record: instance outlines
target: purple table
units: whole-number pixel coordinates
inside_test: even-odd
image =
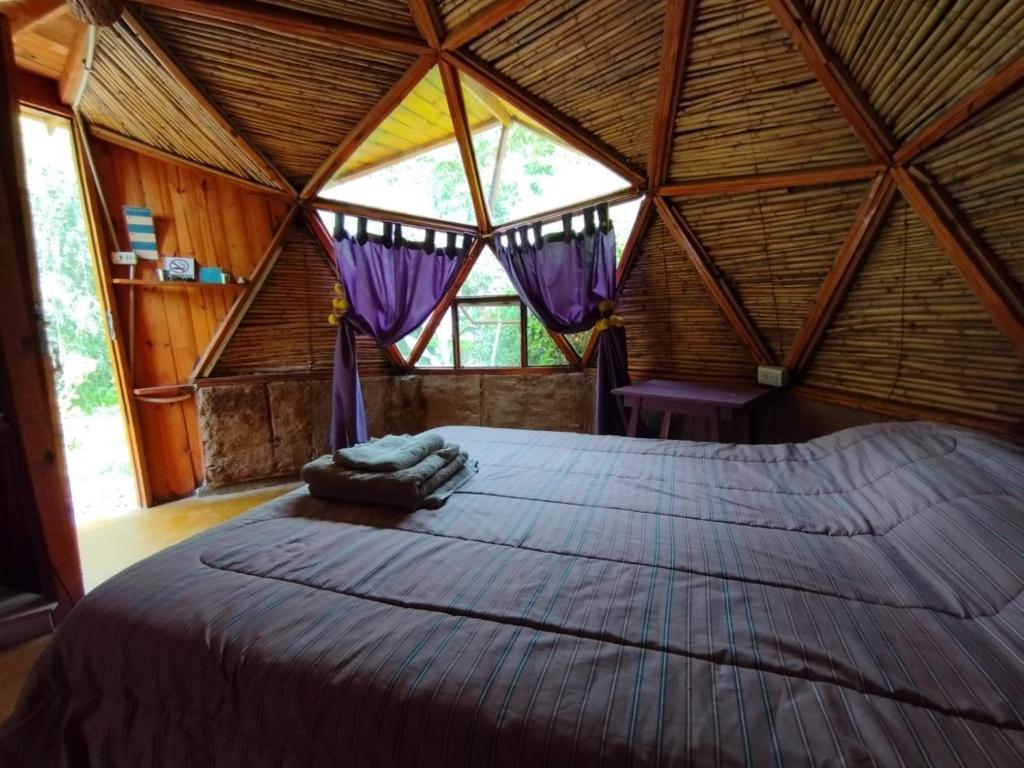
[[[721,421],[736,420],[740,429],[739,442],[750,442],[749,412],[752,405],[772,390],[757,385],[686,382],[661,380],[650,380],[615,389],[613,393],[623,397],[625,406],[631,409],[627,436],[636,437],[640,412],[643,408],[663,412],[658,436],[663,440],[668,437],[672,416],[676,414],[709,418],[711,442],[720,441]]]

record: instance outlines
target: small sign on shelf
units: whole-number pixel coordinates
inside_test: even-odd
[[[137,254],[133,251],[113,251],[111,254],[111,260],[114,265],[135,266],[138,262]]]

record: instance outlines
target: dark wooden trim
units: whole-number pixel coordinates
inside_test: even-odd
[[[89,134],[97,139],[167,163],[199,171],[205,174],[213,175],[245,188],[247,191],[280,199],[289,199],[288,195],[278,188],[265,186],[249,179],[236,176],[224,170],[196,162],[148,145],[136,140],[95,125],[89,124],[88,129]]]
[[[312,176],[302,191],[300,197],[304,201],[319,195],[335,174],[370,135],[401,103],[437,62],[437,56],[433,52],[420,56],[385,95],[359,122],[345,137],[341,143]]]
[[[1024,426],[959,414],[941,409],[896,402],[870,396],[848,393],[806,385],[798,385],[788,390],[797,396],[812,400],[899,419],[936,421],[1011,437],[1020,438],[1024,433]]]
[[[451,30],[441,43],[444,50],[453,50],[461,48],[506,19],[528,6],[534,0],[494,0],[480,8],[455,29]]]
[[[315,208],[358,217],[363,217],[377,221],[397,223],[413,227],[468,235],[474,237],[480,237],[479,229],[472,225],[455,223],[408,214],[394,212],[346,202],[318,198],[310,204]]]
[[[958,128],[1005,96],[1014,91],[1024,80],[1024,54],[1019,54],[1006,65],[986,78],[975,88],[956,102],[944,112],[918,131],[895,153],[894,159],[897,164],[906,164],[931,147],[940,142]]]
[[[260,374],[253,374],[231,375],[198,379],[193,382],[196,391],[204,389],[227,386],[268,383],[279,381],[329,380],[333,378],[333,372],[328,369],[323,370],[309,370]]]
[[[472,141],[472,134],[467,118],[459,73],[450,62],[442,60],[439,64],[441,77],[457,143],[469,186],[478,228],[483,234],[488,234],[491,228],[490,217]]]
[[[877,177],[855,218],[853,225],[820,288],[811,311],[799,330],[788,350],[784,365],[791,369],[794,378],[799,377],[805,370],[820,344],[822,338],[845,299],[862,264],[879,233],[894,200],[896,188],[889,173],[885,173]]]
[[[518,84],[479,59],[463,52],[446,52],[442,54],[443,60],[450,62],[464,74],[479,82],[520,111],[559,137],[576,150],[605,164],[639,190],[648,187],[644,175],[636,169],[613,149],[573,121],[524,91]]]
[[[658,91],[655,102],[654,115],[654,126],[648,165],[648,178],[651,187],[658,187],[665,179],[670,160],[674,129],[682,83],[685,78],[688,64],[698,0],[668,0],[661,58]]]
[[[475,265],[486,243],[485,239],[477,238],[471,247],[465,262],[449,288],[428,320],[407,361],[407,367],[411,369],[415,367],[444,317],[445,312],[449,311],[459,291]],[[457,352],[457,345],[453,340],[453,354]]]
[[[224,318],[189,376],[190,384],[201,378],[208,378],[273,268],[279,258],[285,238],[291,231],[301,208],[297,204],[292,206],[282,221],[274,237],[264,253],[243,293],[237,298]]]
[[[443,34],[443,26],[434,0],[408,0],[409,9],[417,28],[429,46],[438,51],[441,46],[441,38]]]
[[[10,415],[28,470],[26,489],[30,486],[35,508],[22,511],[26,519],[37,518],[48,558],[38,564],[41,577],[56,598],[66,606],[79,600],[84,593],[64,450],[61,439],[55,391],[38,310],[39,298],[35,267],[22,152],[17,86],[14,79],[15,60],[6,16],[0,15],[0,269],[5,278],[0,281],[0,339],[13,408]]]
[[[503,368],[475,367],[441,368],[413,367],[408,372],[413,375],[436,375],[461,376],[474,375],[495,376],[504,375],[508,376],[527,375],[546,375],[570,373],[579,373],[580,369],[570,366],[552,366],[548,367],[511,367]]]
[[[343,20],[268,4],[251,2],[244,0],[138,0],[143,4],[213,20],[224,21],[274,33],[285,34],[336,43],[340,42],[380,49],[415,54],[430,53],[431,49],[424,41],[398,32],[389,32]]]
[[[700,242],[679,213],[663,198],[654,196],[654,203],[664,223],[686,255],[711,298],[758,365],[771,365],[775,363],[775,355],[761,337],[745,309],[719,273]]]
[[[73,111],[61,102],[60,93],[56,81],[20,69],[16,69],[15,75],[18,97],[21,104],[39,111],[69,119],[73,118]]]
[[[1003,265],[972,230],[966,219],[955,206],[923,172],[900,167],[893,169],[893,175],[899,190],[934,234],[998,328],[1008,337],[1020,355],[1024,357],[1024,293]]]
[[[871,179],[887,170],[886,165],[874,164],[837,167],[802,171],[716,178],[666,184],[657,189],[657,193],[664,197],[709,196],[737,193],[765,191],[801,187],[836,184]]]
[[[603,204],[614,205],[637,199],[644,194],[632,188],[627,188],[586,200],[564,206],[560,208],[540,214],[525,217],[494,226],[492,234],[499,234],[537,223],[543,224],[560,220],[565,214],[576,214],[594,206]]]
[[[830,95],[839,110],[875,161],[888,165],[895,150],[895,142],[882,120],[861,90],[844,64],[829,48],[816,24],[800,0],[764,0],[807,62],[812,71]]]
[[[230,137],[237,148],[252,162],[259,167],[290,197],[296,197],[298,193],[284,175],[252,144],[236,129],[222,112],[206,95],[150,32],[146,26],[133,15],[127,8],[122,15],[123,20],[147,50],[160,64],[175,83],[193,98],[204,112]],[[198,3],[203,6],[216,5],[219,0],[212,2]]]

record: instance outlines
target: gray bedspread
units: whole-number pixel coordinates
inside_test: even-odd
[[[1024,765],[1024,456],[1009,445],[971,432],[932,425],[893,423],[849,430],[808,444],[752,447],[472,428],[438,430],[479,460],[480,472],[439,510],[405,513],[317,501],[300,490],[139,564],[92,592],[61,626],[15,715],[0,734],[0,763],[19,766],[307,766],[987,765]]]

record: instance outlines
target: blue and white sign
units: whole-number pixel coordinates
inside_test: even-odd
[[[124,210],[126,219],[131,248],[139,258],[156,261],[159,257],[157,246],[155,227],[151,210],[147,208],[125,206]]]

